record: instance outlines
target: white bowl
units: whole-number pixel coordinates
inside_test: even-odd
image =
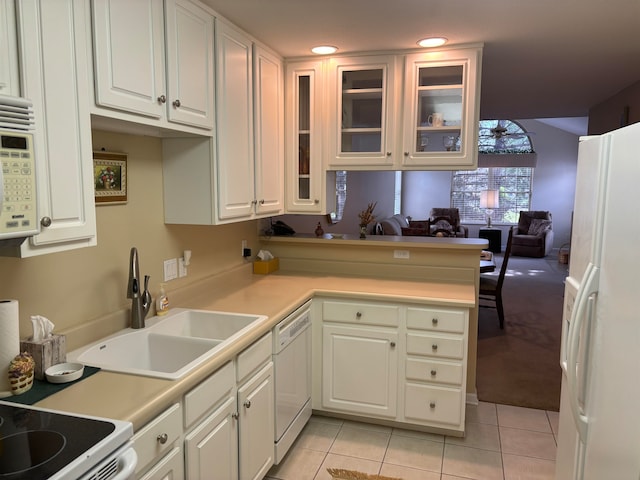
[[[67,383],[78,379],[83,375],[84,365],[77,363],[61,363],[50,367],[45,372],[45,376],[50,383]]]

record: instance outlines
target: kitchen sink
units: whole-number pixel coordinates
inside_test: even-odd
[[[173,315],[162,317],[153,317],[148,323],[154,332],[172,336],[205,338],[222,341],[227,339],[256,321],[264,317],[257,315],[238,314],[226,312],[195,310],[183,310],[176,312],[169,312]]]
[[[267,316],[201,310],[173,309],[165,316],[148,318],[146,327],[142,329],[126,329],[89,346],[69,353],[69,358],[73,361],[110,371],[170,379],[179,379],[213,356],[221,349],[243,335],[254,322],[264,320]]]

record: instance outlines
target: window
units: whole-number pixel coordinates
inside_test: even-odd
[[[517,223],[520,210],[530,210],[533,173],[536,161],[536,156],[528,134],[518,123],[508,120],[482,120],[480,124],[478,170],[457,171],[452,174],[451,199],[451,206],[459,209],[462,223],[485,223],[487,216],[486,210],[480,207],[480,195],[483,190],[498,190],[498,207],[493,209],[492,223],[513,224]]]

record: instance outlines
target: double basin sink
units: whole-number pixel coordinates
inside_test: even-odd
[[[166,316],[149,318],[146,323],[146,327],[141,329],[126,329],[95,343],[88,347],[69,353],[72,361],[110,371],[148,376],[173,380],[181,378],[212,357],[223,348],[244,335],[250,330],[253,323],[265,320],[267,316],[214,311],[183,309],[172,309]]]

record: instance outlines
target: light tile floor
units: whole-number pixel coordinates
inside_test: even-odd
[[[558,413],[554,412],[480,402],[477,406],[468,405],[466,413],[466,437],[462,438],[432,434],[318,416],[313,416],[283,461],[271,469],[266,478],[270,480],[331,480],[326,468],[341,468],[411,480],[553,480],[554,476]]]

